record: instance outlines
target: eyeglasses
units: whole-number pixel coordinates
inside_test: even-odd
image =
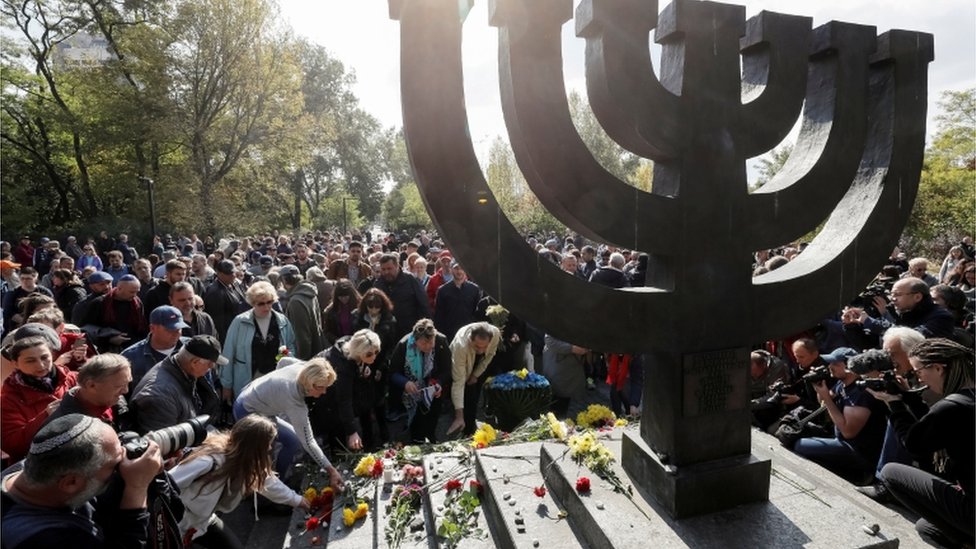
[[[913,371],[917,373],[923,370],[930,368],[935,365],[934,363],[932,364],[927,364],[919,368],[913,368]]]
[[[898,298],[900,297],[914,294],[919,292],[908,292],[904,293],[890,293],[888,294],[890,298]]]
[[[254,307],[274,305],[275,301],[276,300],[268,300],[270,301],[265,301],[256,303]]]

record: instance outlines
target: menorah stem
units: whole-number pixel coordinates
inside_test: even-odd
[[[635,483],[646,488],[676,519],[768,499],[770,462],[757,460],[750,455],[751,434],[747,371],[742,365],[748,362],[749,350],[741,347],[697,353],[684,353],[673,351],[655,351],[645,355],[644,419],[641,424],[641,437],[625,435],[622,464]]]

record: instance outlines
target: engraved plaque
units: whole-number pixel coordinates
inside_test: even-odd
[[[684,355],[683,368],[684,381],[683,400],[684,417],[692,417],[715,414],[742,409],[747,399],[746,391],[745,366],[748,362],[748,355],[745,349],[730,349]]]

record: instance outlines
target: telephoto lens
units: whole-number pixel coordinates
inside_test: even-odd
[[[137,433],[125,432],[118,434],[129,459],[136,459],[144,454],[148,447],[150,440],[155,441],[159,447],[163,456],[167,456],[178,450],[199,445],[207,436],[206,426],[210,419],[210,415],[200,415],[185,422],[158,430],[149,432],[140,437]]]

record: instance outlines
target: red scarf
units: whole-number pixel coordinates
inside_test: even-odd
[[[145,334],[148,330],[141,300],[136,295],[130,303],[130,313],[129,320],[134,330],[126,331],[126,333]],[[102,320],[104,325],[109,326],[114,326],[116,322],[114,306],[114,296],[118,288],[113,288],[105,294],[103,305],[103,311]]]

